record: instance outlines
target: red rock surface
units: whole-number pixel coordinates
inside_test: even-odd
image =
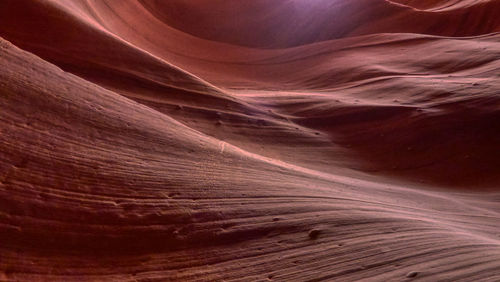
[[[500,279],[500,16],[500,0],[349,0],[199,0],[38,0],[1,0],[0,13],[0,281],[215,281],[220,280],[273,281],[407,281],[495,281]]]

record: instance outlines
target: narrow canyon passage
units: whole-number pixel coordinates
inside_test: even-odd
[[[313,0],[123,0],[0,0],[0,281],[495,281],[500,280],[500,3],[496,0]]]

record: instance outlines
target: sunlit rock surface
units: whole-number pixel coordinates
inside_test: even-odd
[[[303,281],[500,281],[500,2],[496,0],[313,0],[86,0],[0,0],[0,281]]]

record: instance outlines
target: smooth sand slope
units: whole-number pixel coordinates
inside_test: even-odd
[[[215,281],[220,280],[275,281],[497,281],[500,274],[500,0],[445,1],[375,0],[329,1],[269,0],[177,0],[97,1],[71,0],[2,0],[0,10],[0,281]]]

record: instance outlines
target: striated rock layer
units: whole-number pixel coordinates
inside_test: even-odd
[[[500,1],[496,0],[351,0],[228,0],[122,0],[1,0],[0,13],[0,281],[210,281],[231,280],[254,281],[497,281],[500,277]]]

